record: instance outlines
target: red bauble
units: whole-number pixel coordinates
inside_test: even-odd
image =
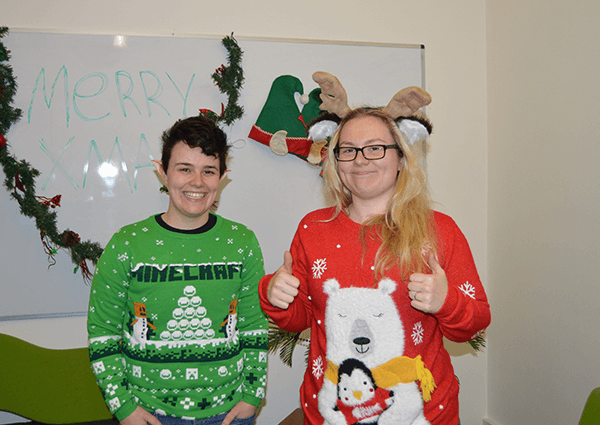
[[[5,139],[4,135],[0,135],[0,149],[4,148],[6,144],[6,137]]]

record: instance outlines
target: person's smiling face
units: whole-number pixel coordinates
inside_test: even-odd
[[[200,227],[207,222],[210,209],[216,199],[220,183],[227,174],[228,170],[220,177],[219,158],[205,155],[200,148],[190,148],[185,142],[178,142],[173,148],[168,166],[168,170],[166,174],[159,160],[154,162],[169,192],[169,208],[163,216],[164,221],[171,226],[180,229],[192,229]]]
[[[352,202],[370,202],[379,209],[386,206],[393,194],[398,173],[402,169],[401,155],[398,149],[387,149],[384,158],[375,160],[367,160],[360,151],[352,162],[337,162],[338,172],[343,185],[352,193]],[[338,144],[339,148],[348,147],[360,148],[373,145],[396,145],[396,142],[386,124],[378,118],[371,116],[364,116],[349,121],[345,124],[340,133]]]

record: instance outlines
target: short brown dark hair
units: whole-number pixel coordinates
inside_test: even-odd
[[[208,118],[203,116],[194,116],[185,119],[179,120],[169,129],[163,132],[161,139],[162,141],[162,154],[161,159],[164,172],[167,173],[172,150],[175,145],[179,142],[184,142],[191,148],[201,148],[203,153],[208,156],[213,156],[219,160],[219,172],[221,177],[227,169],[226,161],[228,156],[229,147],[225,133],[217,126],[215,122]]]

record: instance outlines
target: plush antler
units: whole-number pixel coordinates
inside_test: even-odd
[[[430,104],[432,99],[428,92],[419,87],[411,86],[402,90],[397,93],[383,110],[389,115],[394,118],[411,116],[422,107]]]
[[[322,91],[320,97],[322,101],[320,109],[334,114],[342,118],[351,110],[348,104],[348,100],[346,92],[338,78],[333,75],[326,72],[315,72],[312,77],[315,82],[319,85]],[[411,86],[399,91],[392,99],[383,111],[395,119],[401,117],[407,117],[412,115],[422,107],[431,103],[431,96],[426,91],[419,87],[415,86]]]
[[[348,104],[347,94],[339,80],[333,75],[326,72],[315,72],[312,77],[315,82],[319,85],[322,91],[320,95],[322,102],[320,109],[334,114],[341,118],[342,118],[351,110]]]

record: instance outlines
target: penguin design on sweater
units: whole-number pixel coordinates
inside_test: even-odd
[[[226,336],[227,342],[229,344],[234,340],[235,336],[237,321],[237,313],[236,309],[238,300],[232,300],[229,306],[229,313],[224,321],[221,325]]]
[[[338,393],[338,399],[336,407],[339,411],[343,413],[348,424],[372,425],[376,424],[381,413],[393,403],[393,392],[377,386],[371,372],[364,363],[356,359],[353,358],[345,360],[339,367],[337,387]]]
[[[141,349],[145,349],[146,342],[148,341],[149,332],[148,328],[151,328],[156,331],[156,327],[149,322],[148,323],[146,307],[144,303],[140,303],[134,302],[134,310],[136,318],[131,324],[133,327],[133,339],[139,342]]]

